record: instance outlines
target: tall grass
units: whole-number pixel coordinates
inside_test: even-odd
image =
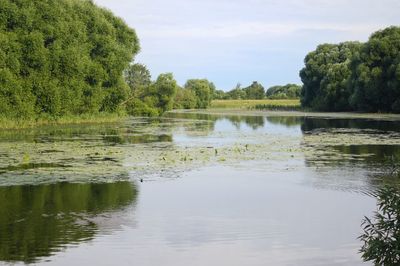
[[[301,106],[300,105],[300,100],[296,99],[273,100],[271,99],[264,99],[262,100],[213,100],[211,104],[211,108],[216,108],[239,109],[247,109],[268,110],[300,110]]]
[[[105,113],[100,113],[98,114],[70,115],[57,118],[51,117],[39,117],[35,119],[11,119],[0,115],[0,129],[16,129],[29,128],[38,126],[49,125],[79,124],[86,124],[107,123],[111,123],[121,121],[127,117],[124,115],[113,113],[115,114]]]

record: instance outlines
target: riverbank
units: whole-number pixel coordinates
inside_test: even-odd
[[[127,117],[124,115],[118,114],[102,113],[97,114],[91,114],[77,115],[65,116],[57,118],[44,117],[40,117],[36,119],[26,119],[16,120],[4,117],[0,117],[0,130],[20,129],[51,125],[84,124],[90,124],[113,123],[123,121]]]
[[[213,100],[210,107],[214,109],[222,109],[226,108],[241,109],[285,109],[291,108],[292,109],[297,110],[301,107],[299,99],[287,99],[279,100],[265,99],[260,100]]]
[[[295,111],[257,110],[244,109],[236,108],[209,108],[211,109],[195,110],[174,110],[169,112],[174,113],[190,113],[195,114],[218,115],[227,115],[250,116],[255,116],[278,117],[301,117],[314,118],[321,117],[319,118],[342,119],[366,119],[379,120],[396,121],[400,121],[400,114],[378,113],[367,113],[345,112],[317,112]]]

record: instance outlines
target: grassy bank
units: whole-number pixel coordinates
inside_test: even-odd
[[[293,99],[287,100],[288,99],[282,100],[278,100],[264,99],[262,100],[213,100],[211,104],[211,108],[218,108],[241,109],[245,109],[249,110],[253,109],[262,110],[266,109],[281,110],[300,110],[300,101],[297,99],[291,100]]]
[[[121,121],[127,118],[126,116],[118,114],[102,113],[97,114],[87,114],[83,115],[67,116],[56,118],[44,117],[40,117],[36,119],[26,119],[16,120],[0,116],[0,129],[15,129],[30,128],[39,126],[50,125],[78,124],[86,124],[107,123],[111,123]]]

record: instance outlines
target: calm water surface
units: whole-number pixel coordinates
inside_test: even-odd
[[[387,169],[387,157],[400,154],[400,123],[392,121],[290,117],[228,116],[189,114],[170,114],[162,119],[133,119],[121,124],[94,126],[74,126],[0,132],[0,264],[87,265],[345,265],[370,265],[362,262],[358,250],[362,244],[357,239],[361,232],[360,224],[365,215],[370,216],[376,208],[373,192],[385,182],[395,182],[380,177]]]

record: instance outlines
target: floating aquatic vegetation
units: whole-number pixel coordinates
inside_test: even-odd
[[[400,132],[376,129],[339,128],[324,126],[324,122],[315,123],[305,131],[293,128],[296,123],[302,123],[303,119],[273,119],[271,123],[264,117],[249,119],[245,116],[236,116],[232,114],[228,116],[179,113],[162,118],[134,118],[118,124],[85,127],[71,126],[41,128],[36,131],[32,129],[11,134],[0,134],[0,185],[51,183],[62,181],[77,182],[106,182],[131,178],[144,178],[175,177],[184,171],[200,167],[219,164],[237,167],[250,161],[259,163],[264,170],[275,171],[297,170],[300,166],[318,169],[343,163],[367,162],[383,152],[383,146],[393,147],[388,153],[395,153],[400,142]],[[283,125],[279,132],[268,128]],[[225,130],[226,123],[234,127]],[[242,129],[243,124],[247,126],[246,130]],[[288,128],[285,123],[291,124]]]

